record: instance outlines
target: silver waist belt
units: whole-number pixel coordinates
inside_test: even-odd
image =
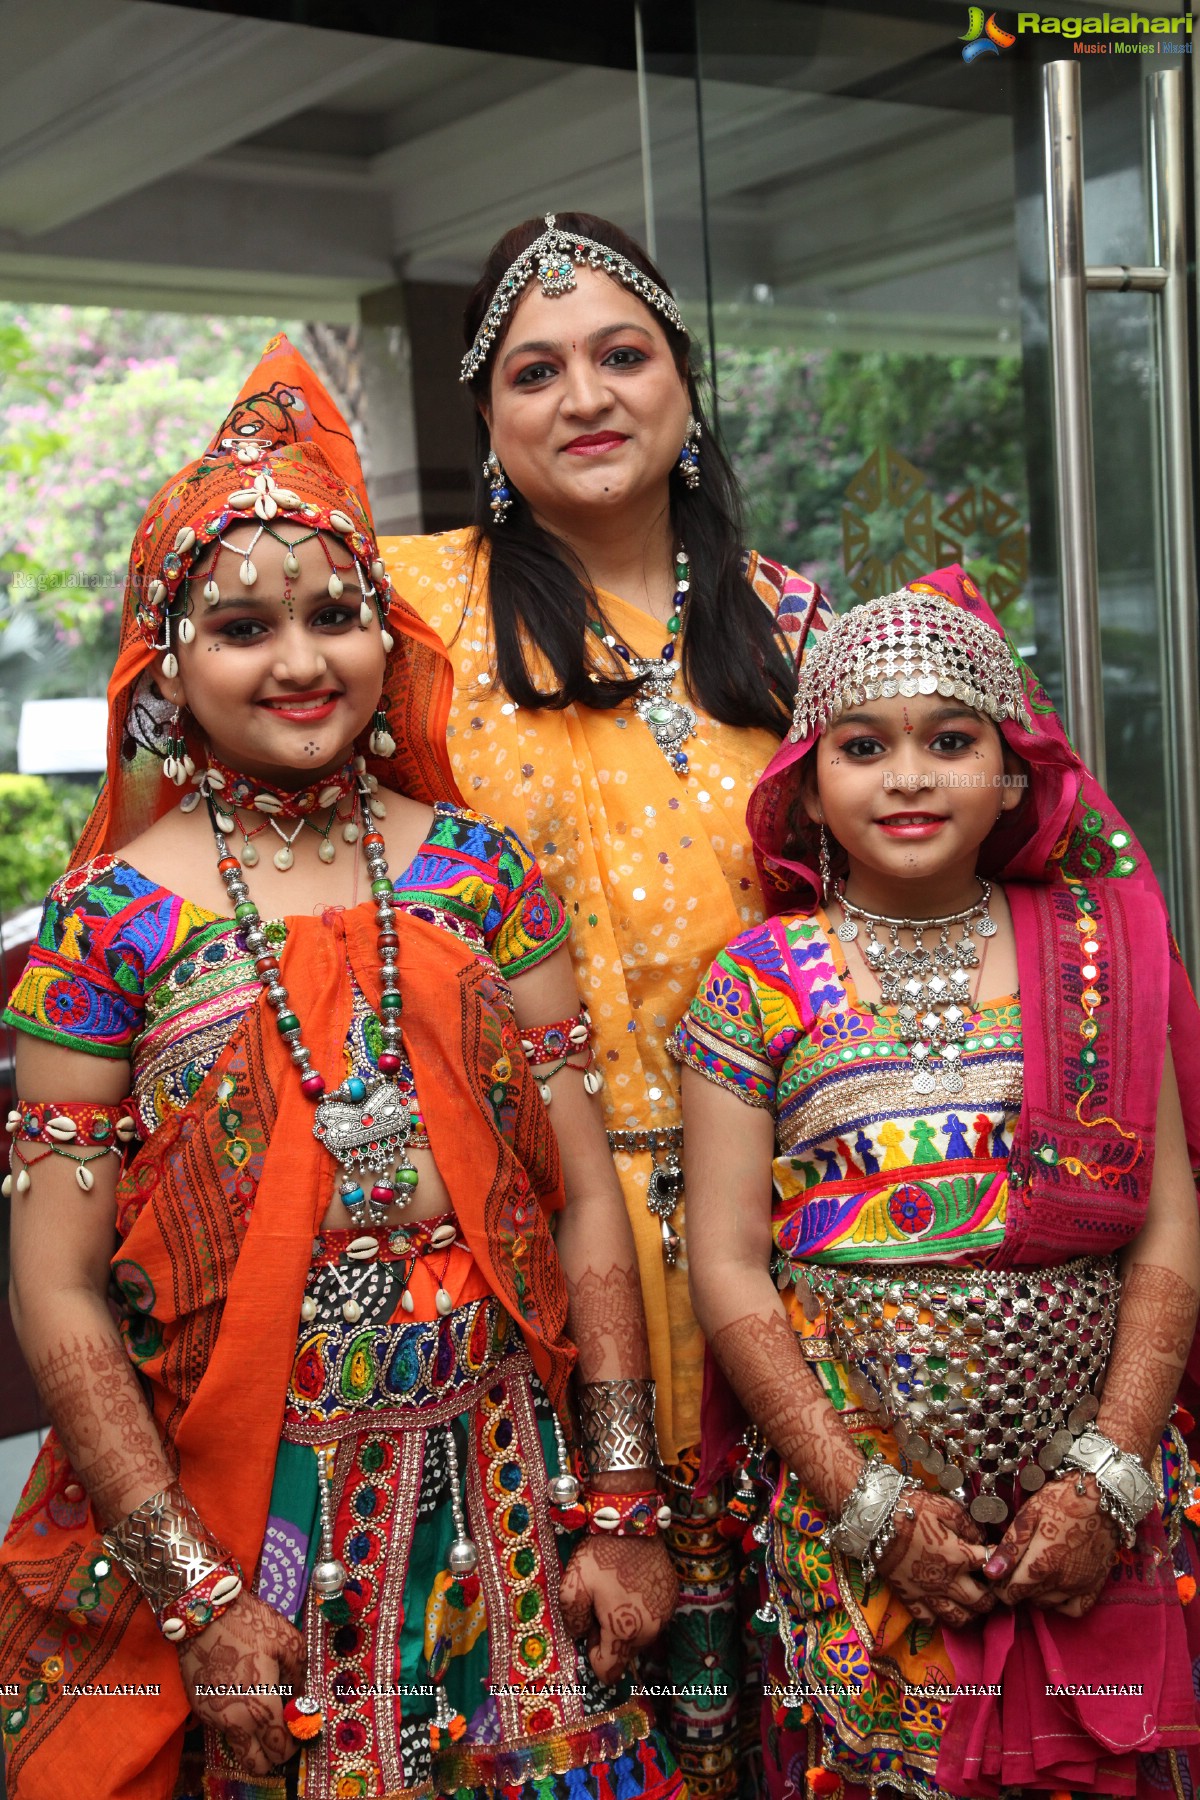
[[[1028,1493],[1038,1490],[1098,1411],[1097,1389],[1109,1359],[1120,1293],[1115,1257],[1087,1258],[1054,1267],[999,1271],[928,1266],[896,1268],[798,1265],[797,1286],[807,1285],[825,1312],[827,1332],[841,1359],[853,1372],[859,1399],[894,1431],[903,1455],[935,1477],[941,1488],[961,1499],[980,1523],[1002,1523],[1010,1506],[995,1489],[1016,1479]]]

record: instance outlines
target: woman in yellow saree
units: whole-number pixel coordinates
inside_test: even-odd
[[[668,1732],[695,1792],[714,1799],[755,1784],[755,1708],[737,1718],[742,1663],[733,1553],[719,1529],[722,1495],[695,1492],[704,1346],[688,1300],[678,1072],[665,1046],[701,973],[728,935],[762,920],[763,904],[744,819],[750,794],[786,727],[794,659],[812,616],[826,605],[811,582],[745,548],[733,475],[706,422],[689,336],[666,282],[642,249],[612,222],[573,212],[516,226],[490,252],[466,310],[463,376],[476,403],[480,470],[473,527],[433,537],[384,538],[380,546],[395,587],[445,642],[456,672],[446,736],[450,759],[465,798],[521,832],[570,913],[577,982],[593,1018],[610,1140],[634,1232],[658,1392],[658,1438],[677,1514],[670,1536],[682,1587],[669,1656]]]

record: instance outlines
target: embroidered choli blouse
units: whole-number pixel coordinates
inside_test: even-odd
[[[779,1258],[831,1262],[909,1260],[984,1261],[1003,1237],[1007,1192],[1007,1159],[1022,1098],[1020,1005],[1012,995],[989,1001],[963,1019],[962,1091],[925,1095],[912,1092],[913,1067],[891,1008],[860,1001],[827,916],[778,915],[736,938],[716,959],[672,1040],[675,1056],[746,1102],[775,1112],[773,1235]]]
[[[213,914],[151,881],[119,857],[105,856],[62,877],[47,897],[36,943],[4,1017],[8,1024],[66,1048],[131,1061],[133,1095],[147,1136],[192,1097],[262,989],[233,920]],[[545,885],[539,866],[516,834],[465,808],[441,802],[415,858],[393,882],[402,908],[459,936],[510,980],[531,968],[564,942],[570,927],[562,905]],[[378,1022],[358,991],[346,1051],[356,1065],[372,1065],[380,1047]],[[286,921],[265,921],[268,938],[277,950],[286,940]],[[417,1128],[409,1143],[427,1144],[413,1094]],[[412,1092],[411,1074],[405,1066],[397,1079]]]

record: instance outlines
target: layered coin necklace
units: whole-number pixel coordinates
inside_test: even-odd
[[[687,551],[681,547],[675,554],[674,574],[675,586],[671,615],[667,623],[668,639],[657,658],[640,658],[612,634],[605,633],[599,620],[592,625],[608,647],[627,664],[633,676],[642,678],[641,688],[633,706],[634,713],[647,725],[656,743],[678,774],[687,774],[688,756],[683,746],[695,731],[697,720],[694,710],[684,702],[672,697],[672,687],[680,667],[675,659],[690,587],[690,566]]]
[[[300,1020],[290,1007],[289,995],[258,909],[250,897],[239,858],[231,850],[222,827],[226,820],[213,793],[204,787],[218,855],[217,866],[241,934],[300,1079],[301,1091],[317,1106],[312,1132],[340,1165],[340,1196],[356,1226],[381,1222],[389,1207],[412,1202],[419,1178],[405,1148],[416,1127],[408,1097],[393,1078],[402,1067],[400,1017],[402,1006],[396,958],[399,944],[394,915],[395,890],[389,876],[383,837],[373,828],[371,792],[366,775],[359,770],[357,784],[362,843],[376,907],[380,986],[379,1017],[382,1047],[374,1070],[353,1073],[327,1096],[324,1077],[311,1066],[311,1051],[304,1045]],[[366,1176],[375,1177],[367,1194]]]
[[[861,954],[879,983],[883,1005],[897,1007],[897,1026],[914,1068],[912,1091],[917,1095],[961,1093],[965,1081],[959,1064],[963,1053],[962,1028],[970,1003],[970,973],[981,962],[974,935],[989,940],[999,929],[989,913],[992,885],[984,881],[980,898],[969,908],[950,915],[924,919],[895,918],[872,913],[849,902],[840,881],[833,888],[844,915],[835,932],[843,943],[856,941],[862,923],[868,936]],[[879,941],[875,928],[884,926],[890,935],[890,946]],[[925,948],[924,935],[936,931],[939,939],[932,949]],[[914,948],[905,948],[899,934],[906,931],[914,935]],[[962,927],[958,939],[950,940],[953,927]]]

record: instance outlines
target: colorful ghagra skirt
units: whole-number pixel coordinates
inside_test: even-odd
[[[298,1793],[310,1800],[406,1800],[434,1793],[567,1800],[674,1800],[687,1791],[645,1705],[596,1679],[583,1648],[567,1634],[559,1607],[560,1576],[572,1541],[558,1534],[548,1511],[547,1479],[558,1467],[553,1417],[516,1326],[488,1288],[465,1245],[443,1242],[452,1214],[405,1228],[328,1232],[315,1241],[258,1583],[259,1594],[304,1630],[308,1649],[307,1694],[320,1703],[323,1728],[301,1748],[299,1767],[253,1783],[231,1765],[216,1733],[205,1734],[205,1800]],[[332,1552],[349,1574],[342,1594],[320,1601],[310,1576],[322,1557],[322,1467]],[[477,1551],[476,1569],[465,1576],[449,1568],[449,1550],[463,1523]]]

